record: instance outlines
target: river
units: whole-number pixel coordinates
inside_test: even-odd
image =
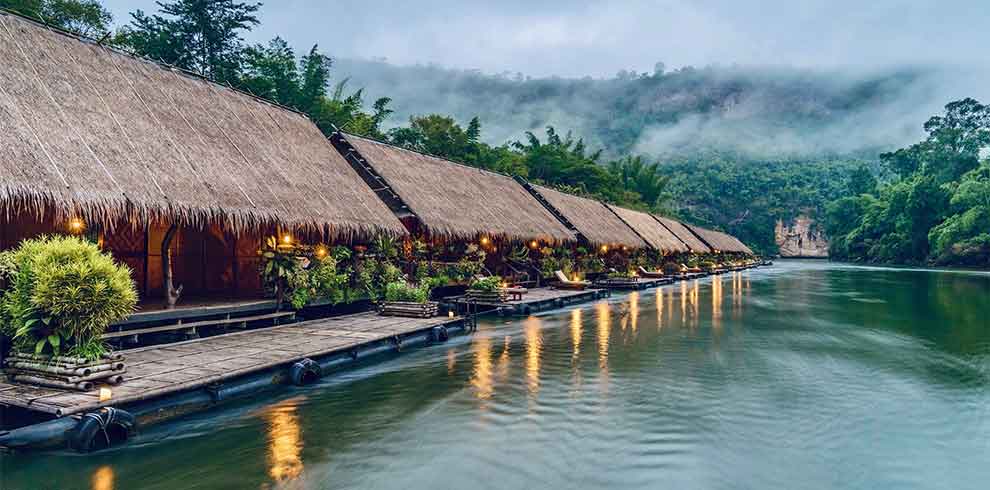
[[[70,452],[0,455],[0,487],[6,490],[73,489],[523,489],[527,488],[850,489],[914,488],[985,489],[990,477],[990,273],[853,267],[814,261],[782,261],[773,267],[683,283],[520,319],[484,318],[477,333],[330,376],[317,385],[284,392],[277,398],[243,403],[143,431],[125,447],[83,457]]]

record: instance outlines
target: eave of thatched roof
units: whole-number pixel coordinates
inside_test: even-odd
[[[369,139],[347,134],[343,136],[384,180],[431,234],[469,239],[481,235],[492,235],[514,240],[527,240],[536,239],[560,242],[575,241],[575,234],[569,230],[524,188],[508,176],[475,168]]]
[[[30,212],[59,219],[75,215],[110,228],[120,223],[172,222],[199,227],[212,222],[236,232],[258,227],[281,226],[328,234],[335,238],[405,233],[404,227],[305,116],[195,76],[47,28],[32,21],[0,12],[0,153],[0,208],[6,213]]]
[[[687,225],[690,229],[706,243],[714,251],[720,252],[741,253],[753,254],[753,252],[739,240],[732,236],[724,233],[693,225]]]
[[[688,252],[688,247],[650,214],[613,205],[607,206],[652,247],[664,253],[673,253]]]
[[[668,230],[689,247],[690,251],[694,253],[708,253],[712,250],[682,223],[676,220],[655,215],[653,216],[662,223]]]
[[[649,245],[636,234],[633,230],[602,202],[592,199],[572,195],[543,186],[537,185],[530,185],[540,195],[575,227],[578,232],[594,245],[619,245],[634,248],[643,248]]]

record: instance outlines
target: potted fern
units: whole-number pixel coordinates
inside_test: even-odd
[[[126,317],[134,311],[138,296],[129,268],[115,262],[111,256],[100,251],[95,244],[78,237],[48,236],[24,241],[16,249],[0,254],[6,287],[0,299],[0,325],[4,334],[12,339],[13,347],[5,363],[5,372],[12,381],[68,389],[90,390],[98,382],[118,383],[123,380],[123,356],[110,353],[102,337],[109,325]]]

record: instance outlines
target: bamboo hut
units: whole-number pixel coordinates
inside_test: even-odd
[[[573,242],[577,237],[520,185],[508,176],[459,164],[454,162],[349,134],[338,133],[331,137],[340,152],[350,158],[352,164],[366,172],[365,179],[378,187],[379,193],[404,220],[411,230],[457,240],[471,240],[481,237],[527,243],[536,240],[552,243]]]
[[[666,228],[650,214],[613,205],[607,205],[615,214],[641,237],[651,247],[665,255],[689,252],[689,247]]]
[[[682,223],[676,220],[655,215],[653,215],[657,220],[688,247],[690,252],[698,254],[710,253],[711,249]]]
[[[576,196],[555,190],[544,186],[528,184],[531,190],[549,206],[552,212],[556,212],[586,241],[590,244],[597,247],[602,246],[620,248],[638,249],[648,247],[647,243],[602,202],[592,199]]]
[[[257,291],[257,250],[262,237],[278,230],[322,240],[352,241],[378,234],[404,235],[404,226],[304,115],[167,66],[145,60],[10,14],[0,13],[0,214],[0,247],[11,247],[26,237],[57,231],[88,232],[133,269],[138,284],[146,294],[160,294],[161,254],[166,249],[176,256],[175,274],[190,292],[226,292],[234,289]]]

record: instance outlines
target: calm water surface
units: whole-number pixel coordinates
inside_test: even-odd
[[[127,447],[87,457],[67,453],[0,456],[0,489],[314,489],[735,488],[987,489],[990,482],[990,274],[859,268],[816,262],[784,262],[775,267],[680,284],[520,320],[488,319],[476,335],[458,337],[447,344],[413,351],[388,362],[335,375],[317,386],[287,392],[279,399],[240,405],[145,431]]]

